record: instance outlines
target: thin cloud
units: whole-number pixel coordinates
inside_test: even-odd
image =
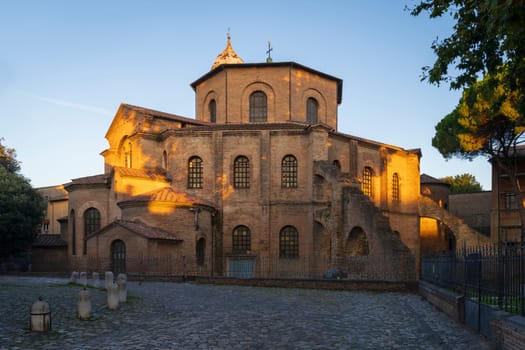
[[[71,108],[81,110],[92,112],[100,114],[107,116],[111,116],[112,114],[111,112],[105,109],[99,107],[71,102],[42,96],[28,93],[30,96],[39,100],[58,106]]]

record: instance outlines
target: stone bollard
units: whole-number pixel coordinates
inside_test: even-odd
[[[109,271],[106,271],[105,274],[105,288],[108,289],[108,287],[112,285],[114,281],[113,278],[113,272]]]
[[[127,282],[127,275],[123,273],[119,273],[117,277],[117,280],[119,284],[122,282]]]
[[[30,311],[30,330],[37,332],[45,332],[51,330],[51,314],[50,307],[48,303],[42,300],[42,297],[38,297],[40,298],[32,304]]]
[[[77,306],[77,318],[81,319],[82,320],[86,320],[90,318],[91,312],[91,304],[90,295],[89,291],[84,288],[79,294],[79,300]]]
[[[120,303],[124,303],[127,302],[127,292],[126,281],[119,281],[118,285],[119,291],[119,299]]]
[[[73,271],[70,278],[69,282],[72,283],[77,283],[77,280],[79,276],[78,272],[74,271]]]
[[[85,272],[80,272],[79,279],[79,284],[80,284],[85,287],[87,286],[87,273]]]
[[[93,272],[92,277],[93,281],[92,283],[93,287],[98,288],[100,284],[100,282],[99,273],[97,272]]]
[[[108,308],[111,310],[117,310],[119,306],[119,291],[118,286],[114,283],[111,284],[106,287],[107,291],[107,298]]]

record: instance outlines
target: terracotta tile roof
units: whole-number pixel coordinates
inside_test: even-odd
[[[211,203],[188,195],[184,193],[180,193],[175,191],[170,187],[165,187],[160,189],[159,189],[136,196],[124,202],[143,202],[156,201],[177,203],[185,205],[204,205],[212,207],[214,206]]]
[[[159,228],[149,226],[139,221],[117,220],[93,234],[90,237],[94,236],[112,228],[113,227],[118,225],[138,235],[148,239],[167,240],[177,242],[182,242],[183,240],[176,237],[173,234]]]
[[[70,183],[66,184],[67,187],[67,185],[76,184],[82,184],[80,185],[88,184],[86,185],[93,184],[106,184],[108,179],[110,178],[110,174],[99,174],[101,175],[96,175],[78,178],[72,179]]]
[[[33,247],[67,247],[67,242],[58,234],[38,234],[35,238],[32,244]]]
[[[436,178],[430,176],[426,174],[421,174],[420,177],[420,183],[429,184],[437,184],[450,186],[451,185],[446,182],[442,181]]]
[[[154,180],[161,179],[167,180],[167,178],[164,170],[142,169],[138,169],[122,167],[114,167],[114,171],[118,173],[122,176],[133,177],[146,178]]]
[[[145,115],[147,115],[164,119],[167,119],[180,122],[198,125],[206,124],[205,123],[197,120],[177,115],[159,111],[138,106],[130,105],[122,102],[121,107],[134,110]]]
[[[180,133],[195,131],[204,131],[227,130],[256,130],[288,130],[293,129],[300,130],[304,130],[308,128],[309,124],[297,122],[289,122],[287,123],[255,123],[233,124],[218,124],[210,123],[203,125],[199,126],[195,126],[177,129],[170,129],[170,131]]]

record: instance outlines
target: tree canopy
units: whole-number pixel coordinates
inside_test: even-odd
[[[426,11],[431,19],[449,15],[455,22],[452,33],[448,38],[442,39],[437,38],[431,46],[436,56],[435,64],[423,68],[423,78],[434,84],[448,82],[453,90],[471,86],[477,81],[487,75],[495,76],[504,65],[508,73],[505,77],[505,84],[512,90],[518,89],[523,93],[525,85],[524,77],[525,73],[525,24],[525,0],[480,0],[476,1],[468,0],[423,0],[411,10],[411,15],[417,16]],[[453,72],[449,71],[452,66]]]
[[[431,143],[446,159],[454,156],[469,159],[482,155],[486,156],[504,173],[509,177],[519,202],[523,204],[523,196],[516,175],[513,160],[517,153],[517,146],[524,142],[525,122],[525,0],[423,0],[411,10],[411,14],[417,16],[426,11],[431,19],[447,15],[451,16],[455,22],[452,33],[448,38],[435,40],[431,46],[436,56],[436,60],[432,66],[423,67],[423,79],[432,84],[449,83],[451,89],[463,89],[463,94],[456,108],[442,119],[436,126],[436,133]],[[519,208],[522,227],[522,241],[525,241],[525,208],[522,204]]]
[[[18,173],[20,169],[19,163],[16,159],[16,153],[13,149],[3,146],[0,138],[0,262],[10,257],[17,257],[24,254],[30,247],[38,226],[41,224],[45,207],[42,198],[32,187],[27,179]]]
[[[452,176],[448,176],[440,179],[440,180],[448,183],[451,185],[450,189],[450,193],[455,194],[466,193],[481,192],[483,189],[480,183],[476,179],[473,175],[466,173],[458,175]]]

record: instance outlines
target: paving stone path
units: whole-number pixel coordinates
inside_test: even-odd
[[[80,286],[68,284],[68,279],[0,276],[0,350],[33,349],[105,349],[348,349],[462,349],[482,350],[491,348],[490,343],[482,337],[473,333],[435,309],[416,294],[309,290],[295,289],[202,285],[184,283],[128,282],[128,302],[122,305],[118,311],[109,311],[106,306],[106,292],[102,289],[89,288],[93,307],[92,319],[81,321],[75,317]],[[35,335],[29,331],[29,307],[40,296],[50,303],[52,314],[52,332]]]

